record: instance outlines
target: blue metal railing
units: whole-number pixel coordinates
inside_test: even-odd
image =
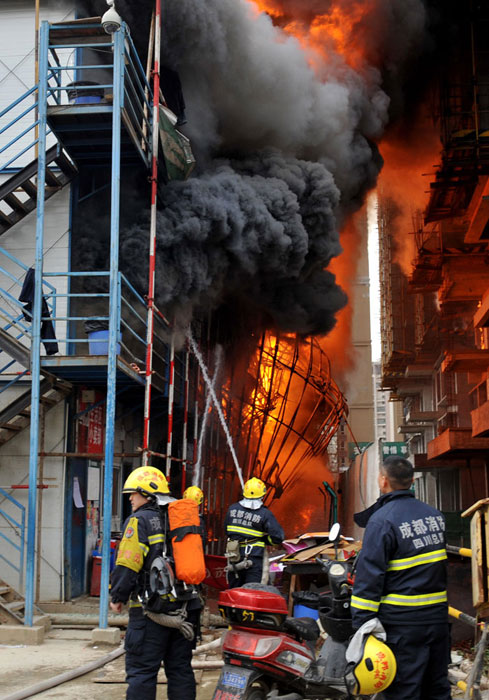
[[[23,584],[25,537],[25,507],[15,499],[2,488],[0,488],[0,494],[4,499],[8,500],[19,513],[16,519],[4,509],[0,507],[0,515],[17,534],[17,540],[13,539],[0,530],[0,537],[8,543],[18,554],[18,560],[12,561],[0,553],[0,557],[4,562],[19,573],[19,590],[22,590]]]
[[[0,112],[0,123],[6,117],[11,120],[0,129],[0,137],[3,137],[2,141],[7,138],[5,134],[14,132],[13,137],[0,148],[0,158],[4,161],[0,165],[0,175],[18,170],[37,157],[37,151],[39,139],[35,132],[41,122],[34,118],[38,110],[38,101],[37,96],[38,86],[35,85]],[[49,129],[47,134],[50,138],[51,146],[57,142]],[[19,141],[22,141],[21,150],[17,150]],[[21,109],[20,114],[16,108]]]
[[[96,87],[97,91],[107,91],[107,96],[113,92],[114,82],[113,77],[107,81],[107,73],[113,73],[115,63],[83,64],[83,50],[102,51],[110,51],[114,44],[108,38],[106,43],[79,43],[61,44],[49,43],[45,76],[47,108],[71,103],[69,92],[75,90],[77,94],[90,93]],[[28,90],[0,112],[0,123],[8,122],[0,130],[0,175],[18,170],[37,157],[39,146],[39,137],[37,133],[41,124],[39,113],[39,85],[35,85]],[[125,33],[123,64],[122,69],[122,99],[129,129],[135,137],[135,143],[145,163],[149,166],[151,154],[152,90],[129,33]],[[87,70],[96,76],[100,73],[101,81],[95,85],[83,85],[73,79]],[[46,127],[46,147],[59,143],[52,131]],[[74,61],[60,61],[59,51]],[[103,100],[108,109],[112,111],[112,103]],[[57,29],[59,25],[51,25],[50,29]],[[13,133],[12,138],[6,140],[9,133]],[[77,29],[86,28],[78,25]]]
[[[76,100],[95,91],[104,95],[99,104],[98,109],[106,107],[111,110],[116,101],[114,97],[117,81],[115,72],[120,71],[120,91],[119,101],[124,110],[124,122],[144,162],[149,166],[151,159],[152,90],[131,38],[124,25],[120,32],[124,37],[122,51],[122,62],[118,64],[114,52],[110,63],[83,63],[84,51],[112,51],[114,44],[107,36],[107,42],[97,43],[65,43],[59,44],[49,42],[47,64],[47,96],[48,106],[62,105],[70,101],[69,92],[76,92]],[[77,58],[71,65],[63,65],[59,60],[58,51],[68,49],[73,50]],[[78,77],[89,70],[91,84],[85,85],[77,79],[73,83],[72,74]],[[50,31],[58,29],[58,24],[50,25]],[[83,29],[83,25],[78,25],[76,29]],[[93,28],[93,25],[86,25],[86,28]]]
[[[122,332],[122,343],[128,347],[145,337],[145,332],[138,332],[128,318],[136,312],[143,298],[126,302],[128,295],[122,288],[135,292],[119,272],[119,226],[122,129],[124,125],[136,150],[147,165],[151,163],[152,111],[152,93],[125,24],[109,38],[99,33],[102,43],[90,43],[80,38],[80,30],[86,27],[81,24],[73,25],[73,44],[68,41],[69,25],[63,24],[63,45],[51,40],[51,33],[59,27],[43,22],[40,30],[39,57],[38,114],[38,151],[35,268],[36,272],[31,337],[31,423],[29,453],[29,476],[25,602],[25,625],[31,626],[33,621],[36,526],[36,492],[38,472],[39,412],[41,365],[41,332],[43,285],[44,217],[44,195],[46,180],[46,154],[48,131],[48,113],[53,118],[73,87],[68,73],[72,70],[77,79],[85,68],[82,61],[84,49],[111,52],[112,64],[90,67],[91,74],[100,69],[101,80],[96,89],[105,91],[107,84],[105,76],[112,70],[111,97],[104,93],[105,105],[74,105],[81,114],[95,110],[111,113],[110,136],[110,271],[106,274],[108,313],[78,313],[79,306],[69,297],[77,293],[87,296],[85,291],[77,292],[71,284],[67,293],[69,305],[63,317],[59,314],[53,318],[59,324],[62,317],[69,329],[79,323],[81,318],[99,317],[108,318],[106,429],[104,471],[101,592],[99,614],[99,623],[102,628],[108,627],[108,601],[115,414],[117,371],[117,350],[118,334]],[[74,50],[75,63],[69,66],[61,61],[57,51]],[[60,338],[72,345],[87,338]],[[85,86],[78,84],[76,90],[84,90]],[[87,30],[94,30],[93,25],[86,25]],[[77,273],[65,273],[69,278]]]
[[[117,344],[118,353],[131,364],[135,364],[144,370],[146,359],[146,335],[147,321],[146,312],[147,304],[145,300],[121,272],[117,273],[117,291],[115,297],[109,294],[109,271],[92,271],[48,272],[44,271],[44,278],[57,280],[56,289],[48,295],[59,314],[53,313],[52,320],[59,328],[61,323],[66,324],[66,334],[57,334],[57,342],[62,345],[74,347],[76,355],[87,355],[87,343],[90,347],[90,354],[108,354],[102,347],[107,345],[108,338],[89,338],[83,324],[96,322],[107,329],[107,337],[110,318],[110,305],[113,304],[116,310]],[[167,352],[163,331],[167,329],[164,321],[156,316],[155,321],[154,364],[156,384],[164,385],[166,378]],[[97,291],[83,291],[85,287],[92,290],[94,284]],[[69,311],[59,311],[61,306],[66,307]],[[101,346],[100,353],[96,352],[97,344]],[[56,291],[64,288],[71,290],[66,292]],[[92,310],[96,303],[96,313]],[[68,278],[72,282],[68,286]],[[66,300],[63,305],[60,300]]]

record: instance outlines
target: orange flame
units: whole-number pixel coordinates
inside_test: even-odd
[[[407,129],[405,125],[389,132],[380,144],[380,150],[384,160],[384,166],[379,177],[378,190],[379,198],[389,197],[398,205],[400,212],[395,226],[391,232],[397,242],[395,260],[407,276],[411,274],[413,261],[416,255],[414,235],[413,219],[416,213],[424,211],[428,202],[430,180],[427,176],[432,175],[439,159],[441,147],[438,130],[427,118],[420,115]]]

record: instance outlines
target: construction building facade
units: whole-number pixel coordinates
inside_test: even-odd
[[[475,4],[462,12],[457,5],[458,40],[438,71],[431,112],[441,143],[441,160],[429,184],[429,199],[424,212],[413,212],[411,227],[401,233],[412,240],[415,250],[410,272],[396,259],[395,206],[389,198],[381,196],[379,202],[380,267],[382,302],[382,387],[402,406],[403,420],[398,432],[408,444],[417,471],[416,490],[420,497],[443,511],[447,519],[448,542],[456,545],[469,544],[468,525],[458,515],[473,503],[489,494],[489,416],[487,388],[489,357],[487,330],[489,315],[489,251],[487,243],[489,236],[489,67],[485,36],[489,25],[487,6]]]
[[[150,463],[167,473],[175,497],[193,482],[204,488],[210,553],[223,553],[223,515],[241,488],[240,481],[253,474],[273,485],[268,494],[269,504],[293,486],[306,462],[313,461],[328,475],[328,445],[348,411],[345,400],[332,377],[328,358],[317,342],[259,332],[250,335],[248,345],[235,360],[228,346],[222,352],[222,319],[203,314],[186,333],[178,332],[164,310],[155,308],[150,286],[136,290],[119,265],[119,230],[137,206],[151,207],[155,158],[164,146],[159,93],[149,78],[152,69],[143,66],[126,25],[108,35],[97,18],[85,18],[71,2],[42,3],[36,47],[32,2],[13,0],[0,6],[1,67],[0,130],[0,291],[2,313],[0,335],[0,555],[2,562],[0,620],[32,625],[37,601],[70,599],[89,591],[93,549],[101,553],[100,626],[106,628],[111,541],[116,539],[129,509],[120,492],[126,476],[137,466]],[[186,167],[192,164],[190,153],[182,147]],[[142,184],[145,200],[132,196]]]

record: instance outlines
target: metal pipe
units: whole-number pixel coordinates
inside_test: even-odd
[[[194,470],[196,464],[198,449],[198,434],[199,400],[200,369],[200,367],[197,367],[197,373],[195,387],[194,413],[193,432],[193,456],[192,461],[194,465]]]
[[[37,550],[36,573],[36,590],[35,599],[38,603],[40,599],[40,579],[42,536],[42,507],[43,503],[42,498],[42,492],[44,488],[48,488],[48,486],[42,483],[44,474],[44,457],[39,457],[39,467],[38,478],[41,483],[37,485],[39,490],[37,501],[38,501],[37,526]],[[40,420],[40,445],[43,451],[45,444],[45,420],[46,408],[43,404],[41,411]]]
[[[110,259],[110,268],[109,287],[110,293],[109,316],[109,334],[107,372],[107,392],[103,510],[102,559],[100,593],[99,626],[103,629],[107,628],[109,580],[111,522],[112,514],[112,505],[114,442],[117,354],[118,327],[120,312],[120,286],[118,270],[119,256],[120,177],[121,163],[121,119],[124,96],[124,42],[126,31],[124,24],[121,29],[113,34],[113,53],[114,57],[113,84],[111,175]]]
[[[174,367],[175,363],[174,359],[175,353],[175,335],[172,330],[170,349],[169,382],[168,389],[168,422],[167,445],[166,472],[166,476],[170,477],[173,428],[173,413],[174,391]]]
[[[30,627],[33,623],[35,563],[37,484],[39,437],[40,385],[40,340],[42,308],[42,289],[45,199],[46,171],[46,136],[47,114],[47,82],[49,23],[43,22],[41,29],[40,62],[40,76],[38,92],[40,129],[37,183],[36,232],[34,302],[33,308],[31,351],[31,417],[29,455],[29,483],[26,575],[24,624]]]
[[[35,85],[37,86],[39,82],[39,40],[40,18],[40,0],[35,0]],[[36,124],[34,133],[34,137],[36,142],[35,147],[35,158],[39,157],[38,156],[39,145],[37,141],[39,134],[38,122],[39,106],[39,92],[35,106],[35,115],[34,119]]]
[[[149,41],[148,42],[148,52],[146,68],[146,83],[144,91],[144,95],[145,99],[143,109],[142,133],[141,146],[144,150],[144,141],[147,140],[148,117],[149,101],[148,103],[151,65],[153,57],[155,22],[155,12],[153,11],[151,20]]]
[[[459,554],[461,556],[471,558],[472,556],[472,549],[469,548],[459,547],[452,545],[446,545],[446,548],[447,552],[455,554]]]
[[[187,444],[188,422],[189,389],[189,358],[190,356],[187,343],[185,354],[184,377],[184,390],[183,413],[182,449],[182,462],[184,465],[187,461]],[[182,494],[186,486],[186,472],[185,468],[182,472]]]
[[[39,455],[45,457],[67,457],[90,458],[96,460],[101,460],[105,458],[106,453],[72,452],[40,452]],[[135,458],[140,456],[140,452],[114,452],[113,455],[115,457],[120,457]]]
[[[146,367],[146,375],[144,409],[143,448],[142,461],[147,464],[147,451],[149,447],[151,402],[154,325],[155,268],[156,250],[157,189],[158,181],[159,97],[160,71],[159,63],[160,59],[161,25],[161,0],[156,0],[154,19],[154,58],[153,81],[153,103],[152,138],[151,203],[149,249],[149,271],[147,304]],[[167,459],[167,473],[169,473],[169,464]]]
[[[449,615],[461,621],[466,623],[475,628],[484,627],[484,622],[478,622],[477,619],[449,605],[448,611]]]

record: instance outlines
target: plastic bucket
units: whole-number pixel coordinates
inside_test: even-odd
[[[318,611],[308,607],[300,604],[296,604],[293,608],[293,617],[309,617],[315,619],[319,619],[319,615]]]
[[[68,98],[70,104],[93,104],[102,102],[104,94],[103,88],[100,88],[98,83],[91,81],[76,81],[66,86],[71,89],[67,90]]]
[[[89,345],[89,355],[108,355],[109,330],[101,330],[99,331],[93,331],[88,333]],[[116,343],[116,354],[120,354],[120,342]],[[120,332],[118,339],[120,341]]]

